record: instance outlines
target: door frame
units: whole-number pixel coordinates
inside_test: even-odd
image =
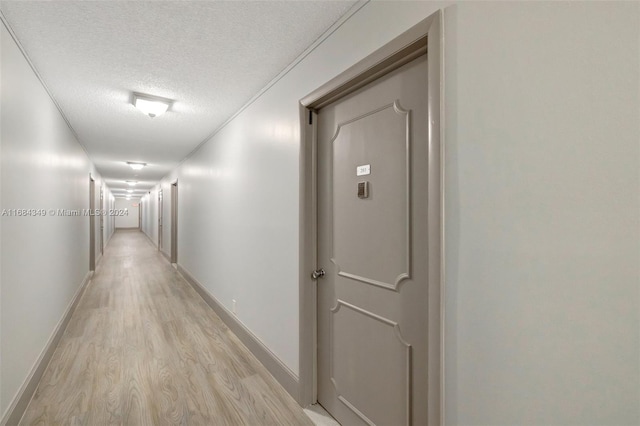
[[[96,250],[95,213],[95,205],[96,183],[94,179],[90,173],[89,178],[89,223],[90,232],[89,239],[90,248],[89,246],[89,271],[95,271],[96,265]]]
[[[104,185],[100,185],[100,212],[99,221],[100,227],[99,225],[100,233],[100,255],[102,256],[104,253],[104,216],[103,212],[105,211],[104,198]]]
[[[428,310],[428,363],[429,379],[428,415],[430,424],[444,424],[444,276],[444,176],[443,172],[444,138],[444,88],[443,11],[439,10],[299,101],[301,139],[300,164],[299,293],[299,390],[298,401],[303,407],[317,402],[317,284],[311,277],[311,272],[317,268],[317,115],[315,111],[341,98],[426,53],[428,57],[428,154],[428,258],[429,271],[428,276],[429,295]]]
[[[178,247],[177,239],[178,229],[178,182],[177,180],[171,184],[171,244],[170,263],[177,263]]]
[[[158,195],[158,224],[157,222],[158,230],[158,250],[162,252],[163,241],[163,237],[164,219],[163,215],[164,197],[163,190],[159,188]]]

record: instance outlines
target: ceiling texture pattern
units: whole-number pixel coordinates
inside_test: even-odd
[[[354,5],[355,1],[16,1],[0,1],[0,9],[26,53],[77,134],[98,170],[114,193],[126,187],[125,180],[140,180],[137,190],[148,189],[164,176],[293,61]],[[135,109],[131,102],[134,91],[173,99],[174,103],[168,113],[152,119]],[[125,164],[126,160],[149,163],[142,171],[134,171]]]

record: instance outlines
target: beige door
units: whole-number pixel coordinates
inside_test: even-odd
[[[368,85],[318,111],[318,265],[327,272],[318,282],[318,400],[342,425],[403,425],[427,423],[427,154],[427,56],[423,55]]]

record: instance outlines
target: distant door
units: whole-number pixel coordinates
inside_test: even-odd
[[[158,250],[162,250],[163,240],[162,241],[163,229],[163,194],[162,190],[159,190],[158,195]]]
[[[177,263],[177,254],[178,246],[177,242],[178,230],[178,183],[177,181],[171,185],[171,257],[171,263]]]
[[[105,209],[104,202],[104,194],[103,187],[101,187],[100,190],[100,213],[99,217],[100,231],[100,251],[101,255],[103,254],[104,250],[104,218],[103,213]]]
[[[427,143],[428,139],[427,92],[427,57],[424,55],[318,111],[318,265],[326,271],[324,278],[318,281],[318,401],[343,425],[397,425],[427,424],[427,341],[428,337],[427,236]]]
[[[89,208],[91,213],[89,216],[90,238],[90,254],[89,252],[90,271],[95,271],[95,248],[96,244],[95,239],[95,216],[93,213],[95,209],[95,183],[94,179],[90,175],[89,190]]]

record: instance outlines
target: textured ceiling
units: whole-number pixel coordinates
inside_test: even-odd
[[[86,148],[92,160],[111,188],[125,188],[124,180],[140,180],[136,188],[149,188],[167,173],[319,37],[353,5],[353,1],[0,1],[0,8],[19,41]],[[135,109],[130,101],[134,90],[175,100],[170,112],[152,119]],[[144,161],[150,165],[140,172],[132,172],[125,161]]]

